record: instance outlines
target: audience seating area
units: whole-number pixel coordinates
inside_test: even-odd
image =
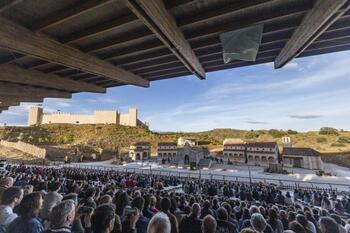
[[[1,171],[0,184],[0,232],[17,233],[65,233],[69,232],[84,233],[211,233],[279,233],[287,232],[304,233],[350,233],[349,215],[350,211],[350,201],[349,196],[345,195],[338,196],[335,192],[327,192],[321,189],[317,190],[297,189],[292,192],[280,189],[276,185],[262,184],[248,184],[233,182],[203,180],[168,176],[148,175],[75,168],[59,168],[18,165],[7,165],[5,169]]]

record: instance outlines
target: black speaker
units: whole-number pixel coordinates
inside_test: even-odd
[[[191,162],[190,165],[190,170],[197,170],[197,166],[196,162]]]

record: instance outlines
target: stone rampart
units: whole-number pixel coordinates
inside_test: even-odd
[[[46,155],[46,149],[41,148],[34,145],[19,141],[17,142],[10,142],[5,140],[1,140],[0,143],[0,145],[7,147],[8,147],[19,150],[25,153],[30,154],[40,159],[45,159]]]

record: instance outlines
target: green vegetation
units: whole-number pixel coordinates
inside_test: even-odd
[[[316,140],[317,143],[327,143],[327,138],[323,137],[317,137]]]
[[[334,128],[328,127],[322,127],[319,132],[320,135],[339,135],[338,130]]]
[[[132,143],[140,141],[147,141],[151,143],[154,150],[158,142],[176,142],[179,137],[183,136],[197,139],[198,144],[210,148],[222,148],[222,143],[225,138],[239,138],[246,141],[269,142],[274,141],[279,143],[282,148],[281,137],[286,136],[290,136],[292,140],[292,145],[296,147],[310,147],[322,152],[341,152],[350,151],[350,131],[339,131],[335,129],[324,127],[321,131],[299,132],[292,130],[285,131],[276,129],[266,130],[254,130],[216,129],[197,133],[189,132],[154,132],[141,128],[116,125],[80,125],[58,124],[51,124],[49,125],[27,127],[0,127],[0,138],[12,141],[16,141],[20,139],[27,142],[39,145],[84,145],[103,148],[103,149],[124,148],[129,147]]]

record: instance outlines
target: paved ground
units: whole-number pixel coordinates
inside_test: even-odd
[[[112,164],[112,161],[102,161],[104,162],[82,163],[73,164],[69,165],[91,168],[104,169],[112,169],[128,171],[133,171],[146,174],[152,173],[153,174],[188,176],[195,178],[220,179],[230,180],[249,181],[249,171],[248,166],[233,165],[229,168],[225,170],[218,168],[219,169],[214,169],[195,171],[191,171],[187,168],[166,166],[153,163],[143,162],[145,163],[135,162],[123,165],[116,165]],[[286,175],[265,173],[262,167],[252,166],[250,168],[252,181],[273,182],[279,185],[281,181],[285,184],[293,184],[297,183],[303,186],[309,186],[313,185],[325,188],[335,187],[339,190],[346,191],[350,191],[350,169],[331,164],[325,164],[325,170],[330,172],[336,176],[324,177],[316,176],[314,170],[300,169],[295,168],[286,170],[293,172],[293,174]]]

